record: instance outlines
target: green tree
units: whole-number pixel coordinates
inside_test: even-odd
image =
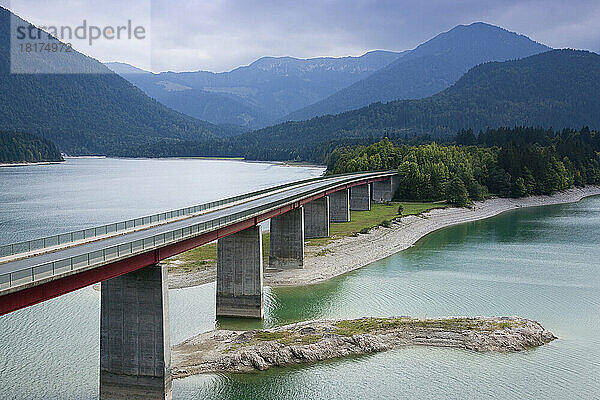
[[[464,183],[460,178],[455,176],[448,182],[446,190],[447,200],[449,204],[455,205],[459,207],[465,207],[469,202],[468,192]]]
[[[526,196],[527,194],[527,189],[525,185],[525,181],[523,177],[519,177],[515,182],[513,189],[512,195],[517,198]]]

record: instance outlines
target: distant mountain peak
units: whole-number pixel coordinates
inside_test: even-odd
[[[550,50],[548,46],[535,42],[527,37],[484,22],[475,22],[468,25],[459,25],[430,39],[411,50],[404,52],[393,62],[360,81],[318,102],[290,114],[281,120],[307,120],[316,116],[339,113],[359,108],[375,102],[387,102],[402,99],[416,99],[426,97],[441,91],[450,86],[472,67],[490,61],[503,61],[522,58]]]
[[[487,28],[499,30],[508,31],[507,29],[496,25],[481,21],[477,21],[467,24],[460,24],[454,27],[453,29],[461,29],[473,27],[477,28],[481,27],[482,28]]]
[[[467,24],[461,24],[457,25],[449,30],[445,32],[440,33],[440,35],[451,32],[472,31],[484,31],[505,33],[514,34],[520,36],[525,36],[500,26],[481,21],[477,21]]]
[[[458,25],[451,29],[438,35],[416,47],[413,51],[412,57],[424,55],[420,53],[431,53],[434,49],[438,52],[449,52],[455,49],[466,48],[475,45],[479,45],[481,50],[489,52],[494,46],[505,53],[509,52],[514,49],[520,58],[524,56],[520,50],[519,52],[519,47],[529,47],[538,48],[538,52],[550,50],[551,48],[535,41],[526,36],[506,29],[498,26],[483,22],[474,22],[467,25]],[[498,61],[502,61],[508,59],[501,53]],[[527,53],[525,56],[532,55]]]
[[[274,57],[276,56],[266,56],[258,59],[247,66],[237,68],[230,72],[234,73],[236,70],[245,69],[253,69],[257,70],[284,73],[288,72],[292,70],[298,72],[314,72],[315,70],[332,71],[357,72],[375,71],[396,59],[401,53],[381,50],[370,51],[360,56],[323,57],[299,58],[288,56]]]

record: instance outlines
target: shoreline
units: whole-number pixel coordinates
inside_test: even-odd
[[[327,167],[326,165],[322,165],[311,163],[298,162],[276,161],[256,160],[246,159],[242,157],[196,156],[151,157],[130,157],[108,156],[99,155],[99,156],[67,156],[63,159],[108,159],[131,160],[195,160],[218,161],[231,161],[256,164],[263,164],[276,165],[290,167],[301,167],[322,169],[323,175]]]
[[[305,246],[306,253],[304,267],[300,269],[280,270],[265,268],[264,281],[265,286],[275,287],[290,286],[300,286],[316,284],[358,269],[385,258],[413,246],[417,241],[430,233],[446,227],[490,218],[512,210],[523,208],[572,203],[577,202],[586,197],[600,195],[600,186],[587,186],[583,188],[574,188],[549,196],[532,196],[520,199],[496,198],[475,202],[471,208],[457,208],[435,209],[418,216],[406,216],[394,221],[391,228],[380,227],[372,229],[370,233],[336,239],[324,246]],[[197,286],[212,282],[216,279],[216,267],[199,271],[169,274],[169,289],[175,289]]]
[[[426,318],[396,317],[386,318],[365,317],[353,320],[329,319],[302,322],[264,330],[214,330],[197,335],[172,348],[173,379],[206,373],[252,373],[276,367],[304,364],[386,351],[411,346],[426,346],[461,349],[479,352],[520,352],[546,344],[557,338],[538,322],[518,317],[473,317]]]
[[[62,160],[64,161],[50,161],[30,162],[8,163],[0,163],[0,168],[3,167],[18,167],[31,166],[46,165],[50,165],[63,163],[66,161]]]

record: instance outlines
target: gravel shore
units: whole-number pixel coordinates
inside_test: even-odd
[[[532,196],[520,199],[495,198],[480,202],[475,202],[472,208],[458,208],[436,209],[419,216],[406,216],[394,222],[391,228],[380,227],[372,230],[367,234],[362,234],[337,239],[324,246],[307,248],[304,269],[282,270],[265,269],[265,285],[274,287],[279,286],[298,286],[318,283],[357,269],[411,247],[421,238],[432,232],[445,227],[489,218],[510,210],[522,208],[576,202],[585,197],[600,195],[600,186],[589,186],[584,188],[575,188],[550,196]],[[214,281],[216,277],[215,267],[203,271],[188,273],[169,274],[169,288],[178,288],[194,286]]]

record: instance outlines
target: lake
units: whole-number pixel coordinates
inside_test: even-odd
[[[312,318],[374,316],[517,315],[538,320],[560,338],[544,347],[520,353],[500,354],[417,347],[299,367],[273,369],[256,375],[212,374],[173,381],[173,396],[177,399],[274,399],[505,398],[600,399],[600,297],[600,196],[573,204],[517,210],[483,221],[447,228],[430,234],[408,250],[322,284],[298,288],[266,289],[265,321],[253,322],[230,319],[215,321],[215,284],[170,291],[172,344],[219,325],[228,328],[273,326]],[[291,180],[319,175],[320,169],[225,161],[181,160],[69,160],[65,165],[0,169],[0,243],[35,237],[49,231],[56,232],[186,206]],[[87,288],[0,318],[0,380],[3,398],[51,399],[97,399],[99,359],[99,293],[92,288]]]

